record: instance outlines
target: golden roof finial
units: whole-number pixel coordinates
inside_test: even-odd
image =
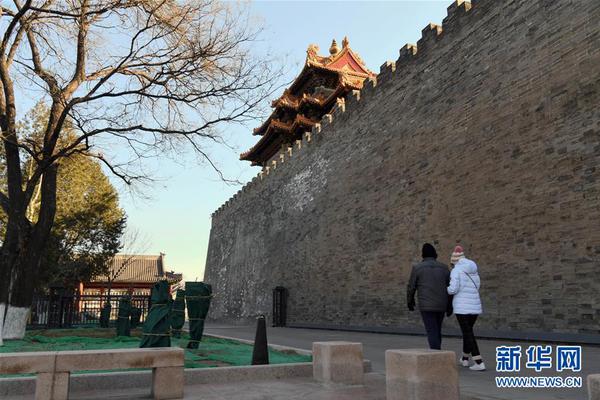
[[[349,41],[347,36],[345,36],[342,42],[342,48],[345,48],[349,46]]]
[[[339,51],[339,49],[337,43],[335,39],[333,39],[331,46],[329,50],[330,54],[333,55],[337,54]]]

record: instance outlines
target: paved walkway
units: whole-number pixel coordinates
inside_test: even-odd
[[[186,385],[183,400],[386,400],[385,387],[385,376],[380,373],[365,374],[365,386],[328,385],[319,383],[310,378],[294,378],[279,380],[268,380],[253,382],[233,382],[222,384]],[[136,400],[149,399],[150,388],[140,388],[113,390],[109,388],[99,388],[91,392],[69,393],[69,400]],[[31,400],[31,396],[12,396],[2,400]],[[478,399],[461,394],[461,400],[478,400]]]
[[[282,380],[251,382],[234,382],[221,384],[185,385],[185,400],[385,400],[385,377],[380,374],[366,374],[365,386],[327,386],[306,378],[298,378]],[[86,393],[80,393],[69,396],[69,400],[127,400],[148,399],[148,390],[139,390],[119,391],[118,395],[104,392],[101,396],[98,392]]]
[[[253,382],[233,382],[225,384],[215,384],[189,385],[185,386],[184,400],[386,400],[385,385],[385,376],[380,373],[365,374],[365,386],[325,385],[308,378],[295,378],[291,379]],[[148,390],[133,389],[135,390],[122,390],[117,393],[105,392],[80,393],[68,396],[70,400],[135,400],[148,399]],[[479,400],[462,394],[460,400]],[[15,398],[9,400],[23,400]]]
[[[588,346],[583,347],[582,373],[563,373],[559,374],[555,372],[522,372],[517,376],[579,376],[583,378],[584,387],[577,389],[500,389],[495,386],[495,376],[509,376],[509,374],[500,374],[495,371],[495,347],[502,345],[523,345],[523,353],[531,343],[526,343],[490,340],[481,340],[479,343],[488,371],[482,372],[474,372],[461,368],[460,374],[461,386],[461,397],[485,400],[502,400],[507,399],[530,400],[553,400],[558,399],[581,400],[587,400],[587,392],[585,386],[585,380],[588,374],[595,373],[600,373],[600,347]],[[374,372],[384,373],[385,369],[384,353],[387,349],[410,348],[420,348],[427,347],[426,337],[422,336],[396,335],[358,332],[284,328],[268,328],[268,335],[269,343],[311,350],[312,342],[317,341],[344,340],[363,343],[365,358],[371,360]],[[210,333],[250,340],[254,339],[255,330],[254,326],[234,326],[207,324],[205,332]],[[443,348],[454,351],[460,355],[462,345],[461,340],[456,338],[444,338]],[[265,397],[257,397],[257,399],[279,399],[279,397]],[[233,399],[246,399],[246,397],[229,397]],[[313,397],[303,397],[309,400]]]

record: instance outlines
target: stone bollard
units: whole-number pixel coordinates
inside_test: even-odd
[[[363,352],[361,343],[357,343],[336,341],[330,342],[314,342],[312,347],[313,351],[313,376],[315,380],[327,383],[340,383],[354,385],[362,385],[364,381]]]
[[[593,375],[588,375],[587,379],[588,395],[589,400],[600,400],[600,374],[595,374]]]
[[[459,400],[459,381],[455,353],[451,351],[445,351],[422,349],[405,349],[403,350],[387,350],[385,354],[386,366],[386,382],[387,400]]]

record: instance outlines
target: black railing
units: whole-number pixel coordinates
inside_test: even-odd
[[[102,308],[109,299],[108,295],[45,295],[43,296],[35,296],[32,305],[30,318],[28,328],[65,328],[99,324],[100,314]],[[114,324],[118,316],[118,305],[120,300],[126,297],[130,298],[133,307],[137,307],[142,310],[140,322],[143,323],[150,307],[150,297],[137,295],[130,296],[122,295],[110,295],[111,310],[110,319]]]

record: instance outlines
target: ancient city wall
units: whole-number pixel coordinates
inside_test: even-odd
[[[213,319],[241,321],[272,310],[272,289],[279,285],[289,289],[288,322],[298,324],[402,327],[421,326],[417,314],[406,311],[406,284],[411,264],[419,259],[421,243],[435,242],[442,261],[447,262],[454,244],[461,243],[480,266],[484,311],[480,327],[490,330],[600,333],[600,2],[594,0],[566,1],[527,0],[517,1],[482,0],[452,5],[442,26],[427,26],[416,47],[404,46],[397,61],[383,65],[378,79],[352,95],[288,154],[214,213],[204,281],[212,283],[216,295],[210,314]]]

